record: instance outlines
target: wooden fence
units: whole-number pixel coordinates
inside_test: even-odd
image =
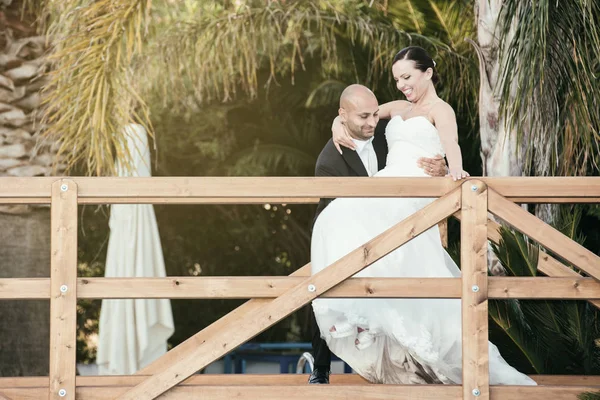
[[[488,299],[585,299],[600,308],[600,258],[514,203],[600,203],[600,178],[472,178],[458,183],[444,178],[162,178],[51,178],[0,178],[0,204],[51,204],[51,278],[0,279],[0,299],[49,299],[51,312],[50,377],[0,378],[0,399],[72,399],[91,400],[120,399],[131,400],[154,399],[287,399],[489,399],[574,399],[583,391],[600,391],[600,376],[533,376],[540,386],[490,386],[488,370]],[[436,201],[349,254],[314,276],[310,276],[310,265],[306,265],[287,277],[77,278],[77,209],[79,204],[151,203],[156,204],[210,204],[315,203],[319,197],[436,197]],[[373,385],[356,375],[333,375],[331,385],[307,385],[306,376],[292,375],[193,375],[199,370],[228,353],[319,296],[324,297],[413,298],[462,298],[463,385]],[[252,299],[187,340],[133,376],[76,377],[76,299],[98,299],[102,298],[247,298]],[[461,219],[461,278],[350,278],[355,274],[450,215]],[[586,278],[544,252],[540,252],[539,269],[547,278],[487,277],[487,243],[499,241],[498,224],[488,219],[488,212],[520,231],[566,262],[585,272]]]

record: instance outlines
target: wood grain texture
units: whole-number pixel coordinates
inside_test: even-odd
[[[46,396],[49,400],[75,400],[76,355],[77,284],[77,186],[72,180],[64,179],[53,183],[52,188],[51,223],[51,253],[50,304],[50,386]],[[65,391],[64,395],[60,395],[61,391]]]
[[[462,184],[461,257],[462,289],[462,336],[463,374],[462,399],[467,400],[490,400],[489,388],[488,321],[487,246],[487,213],[488,193],[487,186],[481,181],[472,180]]]

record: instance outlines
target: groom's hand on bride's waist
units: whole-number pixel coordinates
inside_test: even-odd
[[[431,158],[422,157],[417,160],[417,165],[424,170],[425,173],[433,177],[443,177],[447,175],[448,171],[445,159],[442,155],[436,155],[435,157]]]

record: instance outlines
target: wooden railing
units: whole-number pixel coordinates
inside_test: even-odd
[[[575,399],[580,392],[600,390],[600,377],[572,377],[573,384],[567,386],[567,377],[535,376],[540,387],[489,386],[488,339],[488,299],[585,299],[600,307],[600,258],[527,212],[514,203],[600,203],[600,178],[473,178],[459,183],[441,178],[174,178],[0,178],[0,204],[51,204],[51,278],[0,279],[0,299],[49,299],[51,312],[50,377],[0,378],[0,399],[118,399],[137,400],[158,398],[179,399],[406,399]],[[435,197],[439,199],[315,275],[310,277],[310,264],[302,267],[288,277],[253,277],[77,278],[77,208],[79,204],[151,203],[156,204],[208,204],[315,203],[319,197]],[[332,377],[332,385],[306,385],[306,377],[290,376],[192,376],[198,371],[318,297],[462,298],[463,385],[372,385],[355,375]],[[113,377],[76,377],[75,362],[76,336],[76,303],[78,298],[252,298],[248,302],[193,336],[133,376]],[[462,278],[350,278],[356,273],[439,222],[453,215],[461,219],[461,260]],[[488,219],[488,212],[516,228],[562,259],[589,275],[585,278],[544,252],[540,252],[539,270],[549,277],[521,278],[487,277],[487,242],[499,240],[498,224]]]

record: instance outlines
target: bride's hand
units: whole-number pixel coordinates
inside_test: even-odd
[[[427,175],[434,177],[442,177],[447,176],[448,171],[444,157],[439,154],[432,158],[422,157],[417,160],[417,166],[424,170]]]
[[[461,169],[454,169],[450,168],[449,171],[448,176],[451,176],[454,182],[455,181],[460,180],[469,176],[470,176],[469,173]]]
[[[355,145],[353,141],[346,128],[341,121],[339,116],[335,118],[331,128],[332,130],[333,141],[334,145],[340,154],[342,154],[342,151],[340,145],[351,149],[355,151]]]

